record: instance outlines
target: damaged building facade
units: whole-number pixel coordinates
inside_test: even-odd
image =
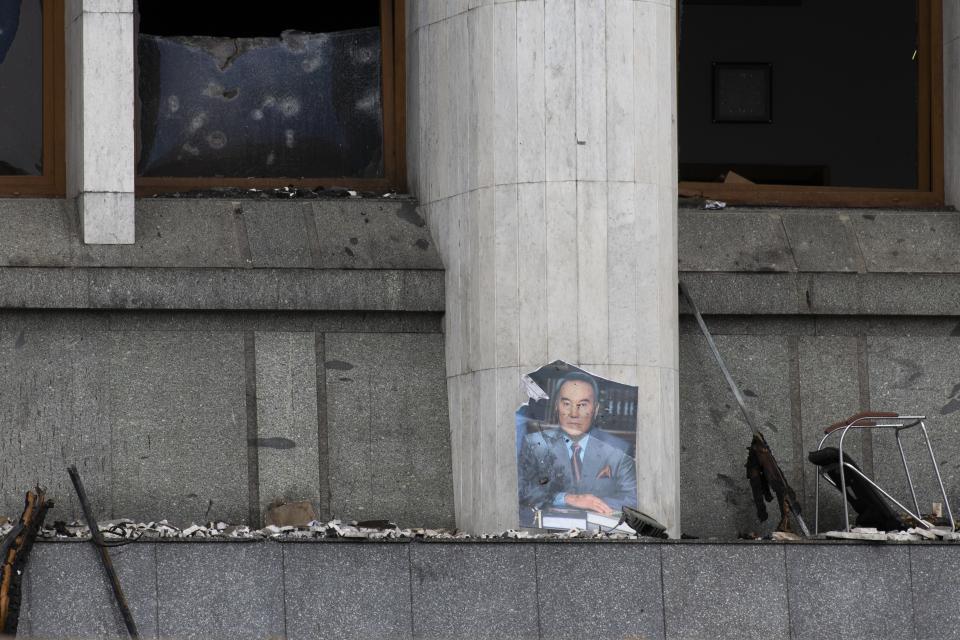
[[[700,333],[677,295],[678,279],[686,282],[811,523],[816,475],[807,457],[829,424],[865,408],[925,415],[949,498],[960,496],[960,220],[960,6],[956,0],[915,0],[889,13],[817,0],[731,3],[720,0],[375,0],[335,10],[278,2],[268,15],[243,15],[145,0],[0,0],[0,88],[5,125],[0,156],[0,513],[18,514],[24,490],[39,482],[57,502],[49,520],[80,517],[65,466],[78,465],[99,518],[261,524],[273,501],[310,500],[320,520],[389,519],[401,525],[497,533],[518,526],[515,411],[526,399],[519,377],[557,359],[637,388],[636,460],[639,507],[666,525],[669,535],[729,539],[772,531],[776,518],[758,523],[744,472],[748,432]],[[905,496],[895,441],[867,432],[852,436],[852,457],[884,486]],[[673,602],[680,602],[685,569],[727,554],[721,545],[690,548],[682,562],[650,548],[644,560],[677,577]],[[667,596],[650,637],[723,637],[724,629],[682,629],[709,616],[672,616]],[[783,550],[736,547],[737,561],[784,564]],[[822,492],[821,530],[841,526],[841,498]],[[924,470],[915,477],[922,505],[939,500],[935,478]],[[530,560],[509,549],[485,581]],[[596,563],[627,552],[612,546],[584,550]],[[543,566],[562,567],[561,551],[543,543]],[[922,465],[923,441],[905,441],[907,456]],[[140,547],[131,566],[158,561]],[[789,620],[795,638],[816,628]]]

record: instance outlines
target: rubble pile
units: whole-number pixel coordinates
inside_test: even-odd
[[[253,529],[245,525],[233,525],[223,522],[210,522],[204,525],[193,524],[184,528],[177,527],[166,520],[144,523],[126,519],[118,519],[103,523],[98,527],[105,541],[120,543],[124,541],[167,539],[194,539],[248,540],[263,539],[290,540],[302,539],[427,540],[552,540],[578,539],[615,540],[646,539],[646,537],[618,532],[586,531],[578,529],[546,532],[511,529],[500,533],[474,536],[458,530],[419,528],[401,528],[391,523],[379,522],[375,525],[362,522],[346,522],[336,519],[325,522],[314,521],[300,526],[281,526],[269,525],[260,529]],[[813,537],[808,540],[852,540],[896,543],[930,541],[960,542],[960,533],[939,527],[934,529],[912,528],[905,531],[886,532],[871,528],[854,528],[850,531],[829,531]],[[90,539],[89,527],[78,521],[69,523],[57,522],[52,526],[46,525],[40,530],[38,537],[45,540]],[[0,516],[0,540],[13,528],[13,523]],[[799,536],[773,536],[769,538],[775,541],[800,540]]]
[[[642,537],[620,532],[611,533],[573,529],[567,531],[537,532],[510,529],[501,533],[474,536],[458,530],[419,528],[401,528],[391,523],[379,523],[375,525],[353,522],[346,523],[336,519],[325,522],[313,521],[303,526],[281,526],[269,525],[260,529],[253,529],[245,525],[233,525],[223,522],[211,522],[204,525],[193,524],[184,528],[177,527],[166,520],[144,523],[126,519],[120,519],[100,523],[99,528],[105,542],[166,539],[333,539],[337,538],[348,539],[383,540],[397,539],[464,540],[543,539],[601,539],[616,540],[637,539]],[[37,537],[47,540],[90,539],[90,529],[81,522],[62,523],[58,521],[52,526],[43,526]],[[4,536],[13,526],[9,523],[0,524],[0,537]]]
[[[947,527],[936,527],[929,529],[918,527],[908,529],[904,531],[881,531],[875,528],[856,527],[848,531],[829,531],[822,536],[831,539],[858,540],[882,542],[911,542],[928,540],[933,541],[946,541],[955,542],[960,541],[960,533],[954,531]]]

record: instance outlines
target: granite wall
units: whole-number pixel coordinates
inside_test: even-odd
[[[18,514],[25,488],[40,481],[60,503],[51,520],[78,515],[64,467],[78,464],[101,517],[256,522],[273,497],[312,499],[322,517],[364,518],[389,517],[408,525],[454,526],[454,495],[444,362],[444,271],[426,225],[408,199],[241,200],[164,198],[139,201],[137,244],[127,247],[82,246],[72,217],[61,200],[0,200],[0,500],[0,514]],[[734,208],[717,212],[681,209],[679,229],[680,274],[697,300],[736,379],[756,412],[812,523],[814,476],[806,457],[824,426],[864,407],[925,414],[950,497],[960,496],[960,396],[956,363],[960,358],[960,226],[953,211],[830,211]],[[756,522],[743,467],[749,435],[692,319],[680,308],[682,531],[688,535],[731,537],[746,531],[765,533],[776,524]],[[865,468],[904,497],[895,444],[885,437],[857,437],[852,453]],[[906,441],[924,507],[938,499],[920,441]],[[823,496],[827,527],[837,526],[840,502],[830,489]]]
[[[954,594],[960,585],[957,551],[945,544],[770,543],[518,542],[320,542],[195,542],[135,543],[110,550],[137,625],[144,638],[464,638],[605,638],[709,640],[752,638],[798,639],[831,637],[875,639],[950,637],[960,629]],[[125,630],[91,543],[38,543],[28,566],[18,637],[57,638],[125,637]]]
[[[454,526],[442,329],[443,272],[425,226],[408,199],[347,199],[305,200],[150,199],[138,202],[137,244],[129,246],[82,246],[67,205],[55,200],[0,200],[0,291],[0,514],[19,514],[24,492],[36,482],[48,488],[57,505],[48,520],[75,518],[79,513],[65,466],[77,464],[99,518],[169,519],[182,524],[212,520],[259,523],[267,505],[275,498],[312,500],[320,517],[389,518],[409,525]]]
[[[735,208],[716,212],[683,209],[680,218],[680,277],[688,284],[749,406],[756,412],[774,452],[806,508],[808,525],[813,522],[815,474],[806,454],[817,447],[823,428],[862,409],[925,415],[948,495],[956,503],[960,493],[960,386],[960,297],[954,293],[960,284],[960,220],[953,211],[806,210]],[[768,532],[776,523],[776,516],[762,526],[756,521],[743,467],[750,434],[691,316],[681,307],[681,465],[684,533],[701,536],[730,536],[746,531]],[[854,434],[852,456],[903,502],[910,499],[895,441],[889,432]],[[942,502],[924,443],[917,432],[904,432],[904,445],[918,489],[920,508],[929,513],[932,501]],[[826,516],[820,527],[838,527],[841,504],[838,491],[826,486],[821,493]]]

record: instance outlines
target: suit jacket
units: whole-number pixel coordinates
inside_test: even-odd
[[[564,441],[564,433],[558,428],[526,435],[521,446],[518,462],[518,486],[520,506],[542,508],[551,506],[554,497],[559,493],[591,494],[603,500],[613,509],[620,510],[624,505],[637,507],[637,489],[635,461],[618,448],[602,440],[592,433],[583,455],[580,483],[574,481],[569,452]]]

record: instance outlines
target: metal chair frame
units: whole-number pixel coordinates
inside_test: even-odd
[[[913,518],[922,526],[930,530],[935,526],[922,518],[915,488],[901,441],[901,432],[919,426],[925,442],[947,512],[952,530],[957,528],[954,517],[945,489],[924,421],[927,416],[914,416],[904,415],[895,417],[872,415],[863,415],[843,426],[829,431],[821,439],[818,446],[818,451],[823,448],[825,441],[833,435],[839,432],[838,460],[841,485],[840,490],[843,498],[845,525],[845,530],[850,532],[849,510],[846,479],[846,472],[850,471],[868,483],[903,511]],[[912,511],[882,488],[861,471],[843,459],[843,446],[846,435],[851,429],[890,429],[894,430],[900,456],[916,512]],[[821,476],[832,485],[837,486],[824,472],[818,470],[815,497],[815,514],[814,531],[819,534],[819,489]]]

